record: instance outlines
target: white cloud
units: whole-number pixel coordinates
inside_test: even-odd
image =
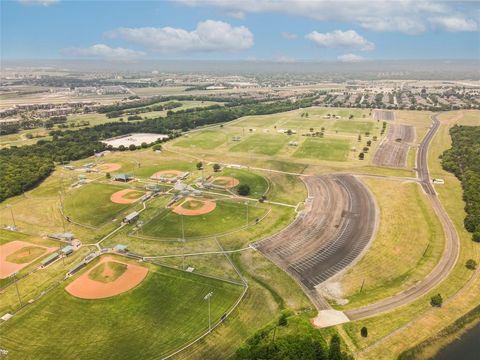
[[[152,50],[163,52],[203,52],[226,51],[234,51],[247,49],[253,46],[254,42],[254,38],[249,29],[243,26],[234,27],[227,23],[220,21],[207,20],[203,22],[199,22],[195,30],[190,31],[182,29],[169,27],[157,28],[152,27],[136,28],[119,28],[104,34],[108,37],[113,38],[120,38],[125,40],[143,45]]]
[[[365,59],[364,57],[354,54],[347,54],[339,56],[337,58],[338,61],[347,63],[358,62],[364,61]]]
[[[104,44],[97,44],[87,48],[77,48],[75,47],[63,49],[61,52],[65,55],[78,57],[97,58],[102,58],[114,60],[128,60],[138,58],[144,56],[145,54],[144,52],[120,47],[116,48],[112,48]]]
[[[287,32],[282,32],[281,34],[284,39],[291,40],[296,39],[298,36],[295,34]]]
[[[445,25],[441,28],[451,31],[474,31],[478,26],[478,18],[472,14],[466,6],[457,6],[455,1],[439,0],[377,0],[373,1],[353,0],[341,2],[337,0],[243,0],[236,1],[220,0],[173,0],[179,3],[193,7],[215,7],[226,13],[237,14],[274,12],[306,17],[321,21],[338,22],[355,24],[369,30],[378,31],[395,31],[412,34],[426,31],[430,28],[437,28],[439,24],[432,23],[428,18],[443,17],[452,17],[465,20],[464,27],[458,22],[452,26]]]
[[[49,6],[60,2],[60,0],[17,0],[17,2],[23,5],[32,5]]]
[[[448,31],[454,32],[465,31],[475,31],[478,29],[478,25],[475,21],[455,16],[447,16],[445,17],[434,17],[429,19],[430,23],[435,25]]]
[[[275,62],[280,63],[295,63],[297,60],[295,58],[283,55],[276,57],[272,60]]]
[[[304,36],[315,43],[320,47],[333,48],[346,48],[357,49],[363,51],[370,51],[374,49],[375,45],[371,42],[368,41],[363,37],[353,30],[344,31],[338,30],[332,31],[334,32],[321,33],[314,31]]]

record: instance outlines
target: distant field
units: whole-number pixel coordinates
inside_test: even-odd
[[[74,190],[68,194],[64,202],[65,210],[65,214],[77,222],[94,226],[99,226],[111,220],[115,217],[122,211],[127,209],[130,205],[112,203],[110,197],[113,193],[126,188],[115,185],[99,184],[95,183],[85,185],[78,189]]]
[[[97,300],[82,300],[71,296],[63,288],[63,284],[45,296],[34,306],[18,314],[12,319],[2,325],[2,335],[0,339],[0,347],[9,351],[7,359],[107,359],[160,358],[189,341],[208,329],[208,313],[205,295],[212,291],[211,306],[212,322],[216,322],[232,305],[241,293],[243,287],[184,272],[149,265],[150,272],[146,279],[136,288],[126,293],[109,299]]]
[[[212,235],[235,230],[246,225],[247,207],[243,202],[221,201],[217,201],[215,210],[206,214],[195,216],[183,216],[183,220],[185,237],[195,237]],[[142,231],[143,235],[161,238],[182,238],[182,216],[175,213],[168,209],[165,209],[146,223],[143,227]],[[250,203],[248,210],[248,217],[250,225],[254,224],[256,218],[260,217],[267,212],[265,208],[256,207],[256,203]]]
[[[350,142],[345,140],[325,139],[307,138],[300,146],[298,150],[292,155],[297,158],[309,158],[322,160],[339,161],[347,161],[350,150]]]
[[[221,145],[227,141],[227,135],[218,130],[216,131],[209,131],[197,132],[190,134],[188,138],[185,137],[175,143],[175,146],[186,148],[190,148],[195,149],[195,148],[206,149],[213,149]]]
[[[350,121],[337,120],[333,125],[332,130],[338,131],[340,132],[359,133],[370,132],[373,130],[374,124],[373,122]]]
[[[273,156],[277,153],[288,143],[289,139],[287,135],[281,134],[272,135],[268,134],[254,134],[245,139],[241,140],[238,144],[230,148],[230,151],[237,152],[250,152],[258,154],[267,155]]]

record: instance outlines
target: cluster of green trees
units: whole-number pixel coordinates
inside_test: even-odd
[[[257,103],[228,107],[216,107],[212,109],[197,108],[193,110],[188,109],[170,113],[165,117],[153,118],[133,123],[121,122],[112,122],[78,130],[51,130],[52,141],[40,140],[35,144],[19,147],[13,147],[0,150],[0,161],[3,165],[0,174],[0,201],[30,189],[39,184],[54,169],[54,163],[63,163],[88,157],[95,153],[112,148],[105,145],[101,141],[109,138],[137,132],[167,134],[174,138],[180,129],[184,131],[197,127],[225,122],[247,115],[259,115],[286,111],[311,106],[312,102],[311,97],[293,103],[289,101],[282,101],[267,103]],[[26,165],[36,163],[37,170],[25,175]],[[25,176],[28,180],[20,180]],[[16,182],[23,185],[19,187]]]
[[[264,330],[257,333],[247,341],[246,345],[239,349],[232,358],[234,360],[254,360],[258,359],[271,360],[297,359],[308,360],[353,360],[352,356],[342,351],[339,335],[333,335],[328,346],[318,331],[317,333],[301,334],[291,334],[275,337],[275,330],[269,331]]]
[[[452,148],[445,151],[442,155],[442,167],[446,170],[454,173],[456,177],[460,179],[463,189],[463,198],[465,202],[465,210],[467,215],[464,221],[465,228],[473,234],[473,241],[480,242],[480,126],[460,126],[456,125],[450,129],[450,133],[452,141]]]

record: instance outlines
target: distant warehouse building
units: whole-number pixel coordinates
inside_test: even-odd
[[[73,253],[74,249],[73,246],[69,245],[64,247],[59,251],[64,255],[67,256]]]

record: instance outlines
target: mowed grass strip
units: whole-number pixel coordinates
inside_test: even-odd
[[[230,151],[235,152],[251,152],[256,154],[267,155],[272,156],[276,154],[288,143],[289,139],[287,135],[281,134],[272,135],[268,134],[254,134],[242,140],[237,144],[230,148]]]
[[[92,183],[81,187],[68,194],[64,202],[65,210],[65,214],[75,221],[84,224],[95,226],[99,226],[114,218],[120,212],[128,208],[130,204],[121,204],[113,203],[110,199],[111,194],[126,188],[114,185]]]
[[[368,252],[352,269],[348,271],[341,281],[345,296],[351,302],[345,307],[352,308],[371,303],[395,294],[414,285],[418,281],[422,279],[432,270],[439,260],[443,250],[443,230],[434,211],[417,183],[401,183],[394,181],[371,179],[362,180],[367,184],[374,194],[380,209],[380,222],[378,232]]]
[[[371,132],[374,126],[374,122],[368,122],[352,120],[336,120],[332,127],[332,130],[342,132],[357,133],[362,132],[360,133]]]
[[[347,161],[350,149],[350,142],[345,140],[327,139],[307,138],[301,145],[299,149],[293,154],[294,157],[299,158],[306,158],[322,160],[339,161]]]
[[[175,146],[187,148],[213,149],[221,145],[227,141],[227,137],[226,134],[220,131],[203,131],[190,134],[188,137],[183,137],[178,141],[174,143],[174,147]]]
[[[215,210],[206,214],[194,216],[183,216],[183,220],[185,237],[197,237],[217,234],[235,230],[246,225],[247,221],[247,210],[246,205],[240,202],[223,201],[217,201]],[[168,208],[146,223],[143,227],[142,231],[144,235],[161,238],[182,238],[182,216],[173,212]],[[262,207],[257,207],[250,204],[248,211],[249,224],[253,224],[255,220],[265,214],[266,209]]]
[[[7,261],[12,263],[21,264],[28,263],[32,261],[46,252],[45,248],[34,246],[30,246],[19,249],[6,257]]]
[[[98,265],[89,272],[88,277],[93,280],[105,283],[113,282],[117,279],[126,271],[128,266],[125,264],[113,261],[102,263]]]
[[[216,322],[234,303],[243,290],[240,286],[180,271],[151,266],[150,272],[144,282],[131,291],[109,299],[97,300],[83,300],[70,296],[61,285],[34,304],[27,310],[21,312],[2,325],[2,335],[0,339],[0,348],[8,350],[7,358],[40,360],[45,359],[152,359],[161,358],[195,338],[208,329],[208,306],[204,298],[209,292],[213,292],[211,299],[211,313],[212,323]]]

